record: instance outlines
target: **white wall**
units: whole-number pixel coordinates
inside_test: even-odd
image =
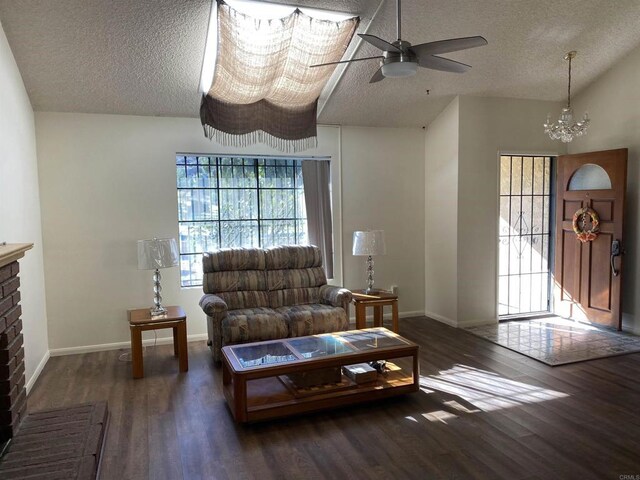
[[[542,125],[550,113],[560,112],[560,103],[498,98],[460,97],[460,152],[458,173],[458,326],[465,326],[497,321],[498,217],[498,154],[512,152],[540,154],[554,154],[565,153],[565,146],[561,142],[552,140],[544,132]]]
[[[553,102],[499,98],[460,97],[460,131],[458,208],[458,326],[466,326],[497,321],[498,210],[499,179],[498,160],[499,153],[513,153],[554,154],[565,153],[565,146],[561,142],[552,140],[544,133],[542,125],[548,113],[560,112],[561,104]]]
[[[35,133],[33,111],[18,69],[2,28],[0,26],[0,242],[17,243],[33,243],[34,247],[20,260],[21,298],[27,384],[29,389],[48,357],[47,325],[43,265],[43,256]]]
[[[457,282],[458,262],[457,258],[458,212],[458,157],[459,135],[459,100],[457,96],[436,119],[428,127],[425,138],[425,310],[427,316],[455,326],[458,313],[458,286]]]
[[[206,140],[198,119],[52,113],[37,112],[36,117],[39,168],[41,180],[42,215],[46,264],[45,275],[48,288],[49,340],[53,354],[83,351],[82,347],[127,342],[129,338],[126,310],[153,304],[151,271],[137,271],[136,240],[155,237],[178,237],[175,152],[214,153],[239,153],[238,149],[222,147]],[[162,270],[163,303],[182,305],[188,315],[188,335],[202,336],[206,332],[205,317],[198,305],[202,292],[201,287],[181,289],[178,268]],[[319,148],[310,154],[332,156],[332,183],[340,184],[339,128],[324,127],[319,130]],[[338,190],[332,201],[338,206],[333,230],[340,234],[340,200]],[[280,153],[265,147],[256,147],[251,154],[276,154]],[[340,247],[336,248],[336,266],[341,266]],[[336,282],[340,282],[341,270],[336,268]],[[159,331],[160,336],[168,336],[171,332]]]
[[[36,119],[46,265],[45,275],[48,291],[49,337],[52,353],[71,353],[89,346],[129,342],[126,309],[144,307],[152,303],[151,271],[137,271],[136,240],[156,236],[177,237],[177,201],[175,179],[175,152],[213,153],[242,153],[239,149],[224,148],[207,140],[197,119],[53,113],[38,112]],[[423,158],[420,131],[387,129],[354,129],[353,134],[342,131],[343,150],[341,154],[341,131],[339,127],[324,126],[319,128],[319,147],[306,155],[331,155],[336,247],[336,284],[360,286],[361,266],[351,267],[351,240],[344,244],[345,272],[342,278],[341,238],[351,235],[355,220],[340,218],[343,210],[359,219],[363,212],[353,199],[372,185],[370,198],[377,206],[379,197],[386,199],[390,208],[376,211],[377,217],[388,215],[382,227],[413,236],[413,227],[399,227],[398,211],[417,203],[420,219],[424,201],[421,192],[397,194],[414,173],[397,166],[400,162],[420,169],[416,159]],[[384,262],[379,263],[380,279],[407,286],[407,303],[400,308],[404,311],[422,303],[423,281],[423,255],[411,256],[420,247],[392,256],[390,277],[383,278]],[[205,318],[198,305],[202,288],[180,289],[178,268],[163,270],[163,303],[183,305],[187,314],[189,335],[203,335],[206,331]],[[282,154],[264,147],[245,148],[243,153]],[[372,182],[361,171],[368,167],[383,178]],[[390,251],[402,250],[391,235]],[[421,245],[424,234],[420,232],[411,242]],[[419,183],[409,181],[409,189],[420,188]],[[342,179],[343,171],[357,176]],[[399,153],[398,161],[389,160]]]
[[[574,98],[572,104],[575,114],[580,117],[585,111],[589,112],[592,121],[586,136],[578,138],[568,144],[568,154],[623,148],[628,148],[628,170],[623,242],[626,252],[623,258],[623,328],[640,334],[640,319],[638,314],[640,307],[640,225],[640,199],[639,195],[640,175],[640,88],[640,47],[638,47]]]
[[[366,257],[355,257],[351,255],[354,230],[380,229],[385,231],[386,255],[374,257],[375,287],[387,289],[392,285],[399,286],[399,311],[405,315],[422,315],[424,310],[424,132],[418,128],[388,128],[342,127],[343,213],[344,282],[347,287],[353,289],[366,288]]]
[[[497,322],[498,207],[499,155],[503,153],[555,154],[564,152],[565,147],[544,134],[542,126],[547,114],[559,111],[560,103],[498,98],[474,97],[461,97],[456,101],[452,102],[431,125],[427,134],[425,152],[427,194],[426,199],[427,236],[426,243],[427,259],[424,271],[427,277],[426,310],[435,319],[462,327]]]

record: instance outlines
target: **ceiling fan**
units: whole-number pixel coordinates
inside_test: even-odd
[[[382,55],[313,65],[310,67],[319,67],[375,59],[381,59],[380,67],[370,79],[371,84],[382,80],[386,77],[401,77],[415,74],[419,67],[448,72],[463,73],[469,70],[471,66],[439,56],[437,55],[487,45],[487,40],[481,36],[477,36],[449,39],[425,43],[413,46],[408,42],[401,39],[401,0],[397,0],[397,41],[390,43],[374,35],[364,34],[357,34],[365,41],[382,50]]]

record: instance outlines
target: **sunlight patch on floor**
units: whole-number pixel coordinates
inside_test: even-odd
[[[554,316],[552,317],[546,317],[539,322],[540,328],[546,329],[550,329],[573,332],[574,333],[582,331],[586,332],[591,331],[597,331],[598,329],[596,326],[586,323],[563,318],[558,316]]]
[[[458,416],[450,412],[442,410],[426,413],[421,414],[427,420],[434,422],[438,421],[439,422],[447,424],[447,420],[458,418]]]
[[[460,364],[456,364],[453,368],[440,372],[436,375],[421,376],[420,381],[421,389],[427,393],[438,391],[459,397],[458,399],[444,402],[447,406],[465,413],[474,413],[480,411],[491,411],[566,397],[568,394],[508,379],[495,373]]]

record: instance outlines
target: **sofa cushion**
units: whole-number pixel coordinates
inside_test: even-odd
[[[210,252],[203,253],[203,273],[220,271],[239,270],[265,270],[265,253],[263,249],[257,248],[225,248]]]
[[[214,252],[207,252],[203,254],[203,293],[215,293],[231,291],[250,291],[266,290],[265,258],[264,250],[255,248],[229,248],[218,250]],[[248,307],[257,306],[268,306],[266,302],[258,305],[247,305]]]
[[[228,292],[237,291],[253,291],[267,290],[267,286],[265,271],[249,270],[237,270],[233,271],[228,271],[212,272],[204,274],[203,283],[203,288],[210,293]]]
[[[266,270],[266,280],[269,293],[269,306],[273,308],[292,305],[319,303],[320,299],[319,287],[326,284],[326,276],[324,270],[321,266],[310,266],[301,268],[279,269]],[[283,247],[271,249],[272,257],[266,262],[274,266],[281,266],[288,262],[299,265],[312,265],[322,260],[315,259],[315,255],[300,254],[297,258],[293,255],[288,256],[282,252]],[[300,247],[302,252],[307,252],[307,247]],[[308,248],[314,248],[313,252],[317,251],[314,246]],[[292,248],[295,253],[298,249]]]
[[[322,257],[319,248],[314,246],[291,245],[291,246],[272,247],[265,250],[265,261],[267,270],[296,269],[303,268],[318,267],[322,267]]]
[[[283,314],[262,306],[261,308],[245,308],[229,311],[226,316],[222,321],[222,330],[223,344],[227,345],[230,344],[251,342],[265,340],[285,338],[288,336],[288,330],[286,318]]]
[[[325,272],[322,267],[310,267],[312,268],[290,269],[266,270],[266,281],[268,291],[296,288],[318,287],[327,283]]]
[[[349,326],[347,315],[343,308],[322,304],[310,304],[306,305],[298,305],[282,307],[275,309],[276,312],[285,316],[287,321],[289,337],[296,337],[347,330]]]
[[[264,291],[237,291],[235,292],[221,292],[216,294],[227,304],[229,310],[248,308],[269,307],[269,301],[268,292]]]
[[[289,306],[320,303],[320,287],[314,287],[312,288],[301,288],[271,291],[268,293],[269,301],[269,306],[272,308],[276,308]]]

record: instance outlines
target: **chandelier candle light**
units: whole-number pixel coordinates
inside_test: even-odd
[[[367,294],[377,293],[373,286],[374,284],[373,255],[386,255],[386,249],[384,235],[384,231],[380,230],[372,231],[355,231],[353,235],[353,250],[352,252],[354,256],[367,256],[367,275],[368,287],[366,291]]]
[[[161,294],[161,275],[159,269],[172,267],[178,265],[178,252],[176,240],[172,238],[166,239],[158,239],[156,238],[147,240],[138,240],[137,244],[138,254],[138,270],[155,270],[153,277],[154,285],[154,306],[150,310],[151,317],[158,317],[166,314],[167,310],[161,304],[162,299]]]
[[[560,140],[565,143],[571,142],[575,136],[581,136],[585,134],[589,124],[590,120],[586,111],[581,122],[573,123],[573,111],[570,104],[571,86],[571,62],[578,52],[570,51],[565,55],[564,59],[569,61],[568,74],[568,96],[567,105],[562,111],[557,123],[551,123],[551,115],[549,114],[544,125],[545,132],[549,135],[551,139]]]

